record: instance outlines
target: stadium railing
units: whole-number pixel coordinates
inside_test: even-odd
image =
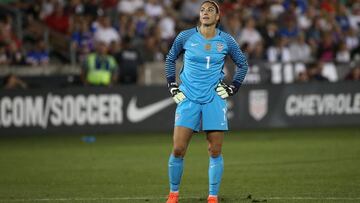
[[[307,64],[302,62],[282,63],[270,63],[266,61],[251,61],[249,70],[244,82],[247,84],[287,84],[296,82],[297,77],[300,72],[305,71]],[[21,77],[37,77],[38,80],[41,80],[41,76],[45,77],[54,76],[63,76],[65,77],[70,75],[76,77],[80,75],[81,69],[80,65],[55,64],[41,67],[13,66],[7,66],[0,68],[0,78],[10,74],[14,74]],[[165,85],[166,83],[164,68],[164,62],[160,61],[152,62],[145,63],[143,75],[139,76],[143,79],[138,84],[147,86],[154,85]],[[354,65],[350,63],[342,63],[328,62],[323,64],[323,70],[322,74],[329,79],[330,82],[342,81]],[[231,76],[234,71],[234,65],[230,63],[225,65],[226,66],[225,71],[227,75]],[[177,73],[181,70],[183,64],[180,60],[177,64]],[[230,76],[226,79],[231,80]]]

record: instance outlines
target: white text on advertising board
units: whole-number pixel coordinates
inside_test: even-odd
[[[342,93],[340,94],[317,94],[295,95],[291,95],[287,97],[285,108],[285,111],[288,116],[304,116],[327,115],[345,115],[360,114],[360,93],[351,94]]]
[[[67,95],[63,96],[57,95],[52,95],[50,92],[46,97],[40,96],[18,96],[11,98],[6,96],[0,99],[0,127],[9,127],[13,126],[18,127],[38,127],[47,128],[48,125],[58,126],[65,125],[69,126],[74,125],[94,125],[101,124],[105,125],[110,124],[121,124],[123,121],[123,114],[122,110],[123,100],[121,96],[117,94],[89,95]]]

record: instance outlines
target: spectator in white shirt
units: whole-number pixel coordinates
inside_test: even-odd
[[[354,29],[350,28],[345,34],[345,39],[346,45],[349,50],[352,50],[358,47],[359,45],[359,37]]]
[[[287,46],[288,42],[288,38],[284,37],[282,37],[278,39],[276,43],[276,46],[270,46],[267,51],[267,55],[269,62],[289,62],[291,61],[291,57],[289,48]]]
[[[168,11],[165,11],[165,13],[166,15],[160,19],[159,26],[161,34],[161,39],[166,41],[171,40],[175,37],[175,20],[170,14]]]
[[[198,19],[199,12],[201,3],[202,3],[202,0],[184,0],[184,1],[181,7],[181,19],[188,23],[192,23]]]
[[[350,15],[349,16],[351,26],[354,30],[359,31],[360,29],[360,2],[356,3],[355,2],[353,6],[352,7],[352,11]]]
[[[103,42],[108,46],[113,42],[119,43],[120,39],[119,33],[118,33],[116,29],[111,26],[111,22],[109,17],[107,16],[100,16],[98,22],[96,26],[96,30],[94,36],[94,40],[96,41]]]
[[[117,8],[118,12],[122,14],[126,14],[130,15],[135,13],[138,9],[144,8],[144,0],[120,0],[118,3]]]
[[[246,22],[245,26],[241,32],[240,36],[238,40],[239,44],[241,45],[245,43],[248,43],[249,45],[250,51],[255,47],[256,43],[260,42],[262,39],[261,35],[260,34],[256,29],[255,26],[255,21],[253,18],[249,18]]]
[[[298,27],[303,30],[307,30],[311,27],[313,22],[312,22],[316,15],[316,9],[313,7],[309,7],[306,12],[306,13],[300,15],[297,19]]]
[[[281,0],[273,0],[273,2],[272,2],[270,7],[269,8],[270,12],[270,16],[274,19],[275,19],[281,14],[285,11],[285,9],[283,5]]]
[[[346,63],[350,62],[350,52],[345,42],[340,42],[339,47],[336,53],[336,61],[342,63]]]
[[[296,40],[297,41],[292,42],[289,47],[291,61],[300,61],[305,62],[310,60],[311,58],[311,50],[310,46],[306,43],[305,39],[304,34],[300,33]]]
[[[159,0],[148,0],[148,1],[145,5],[145,13],[149,16],[155,18],[157,18],[164,14],[164,10],[162,4],[159,3]]]

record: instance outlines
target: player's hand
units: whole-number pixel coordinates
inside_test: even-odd
[[[178,84],[176,83],[169,83],[168,86],[170,94],[171,92],[172,97],[177,104],[184,100],[186,98],[182,91],[178,88]]]
[[[219,96],[223,99],[224,99],[230,96],[233,96],[237,91],[236,87],[232,85],[228,85],[223,82],[220,82],[216,88],[216,91]]]

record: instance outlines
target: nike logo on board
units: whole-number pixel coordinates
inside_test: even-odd
[[[141,107],[138,107],[136,103],[137,103],[137,97],[133,97],[130,101],[127,108],[127,116],[128,120],[134,123],[140,122],[155,114],[160,111],[174,103],[172,98],[168,98],[151,104]]]

